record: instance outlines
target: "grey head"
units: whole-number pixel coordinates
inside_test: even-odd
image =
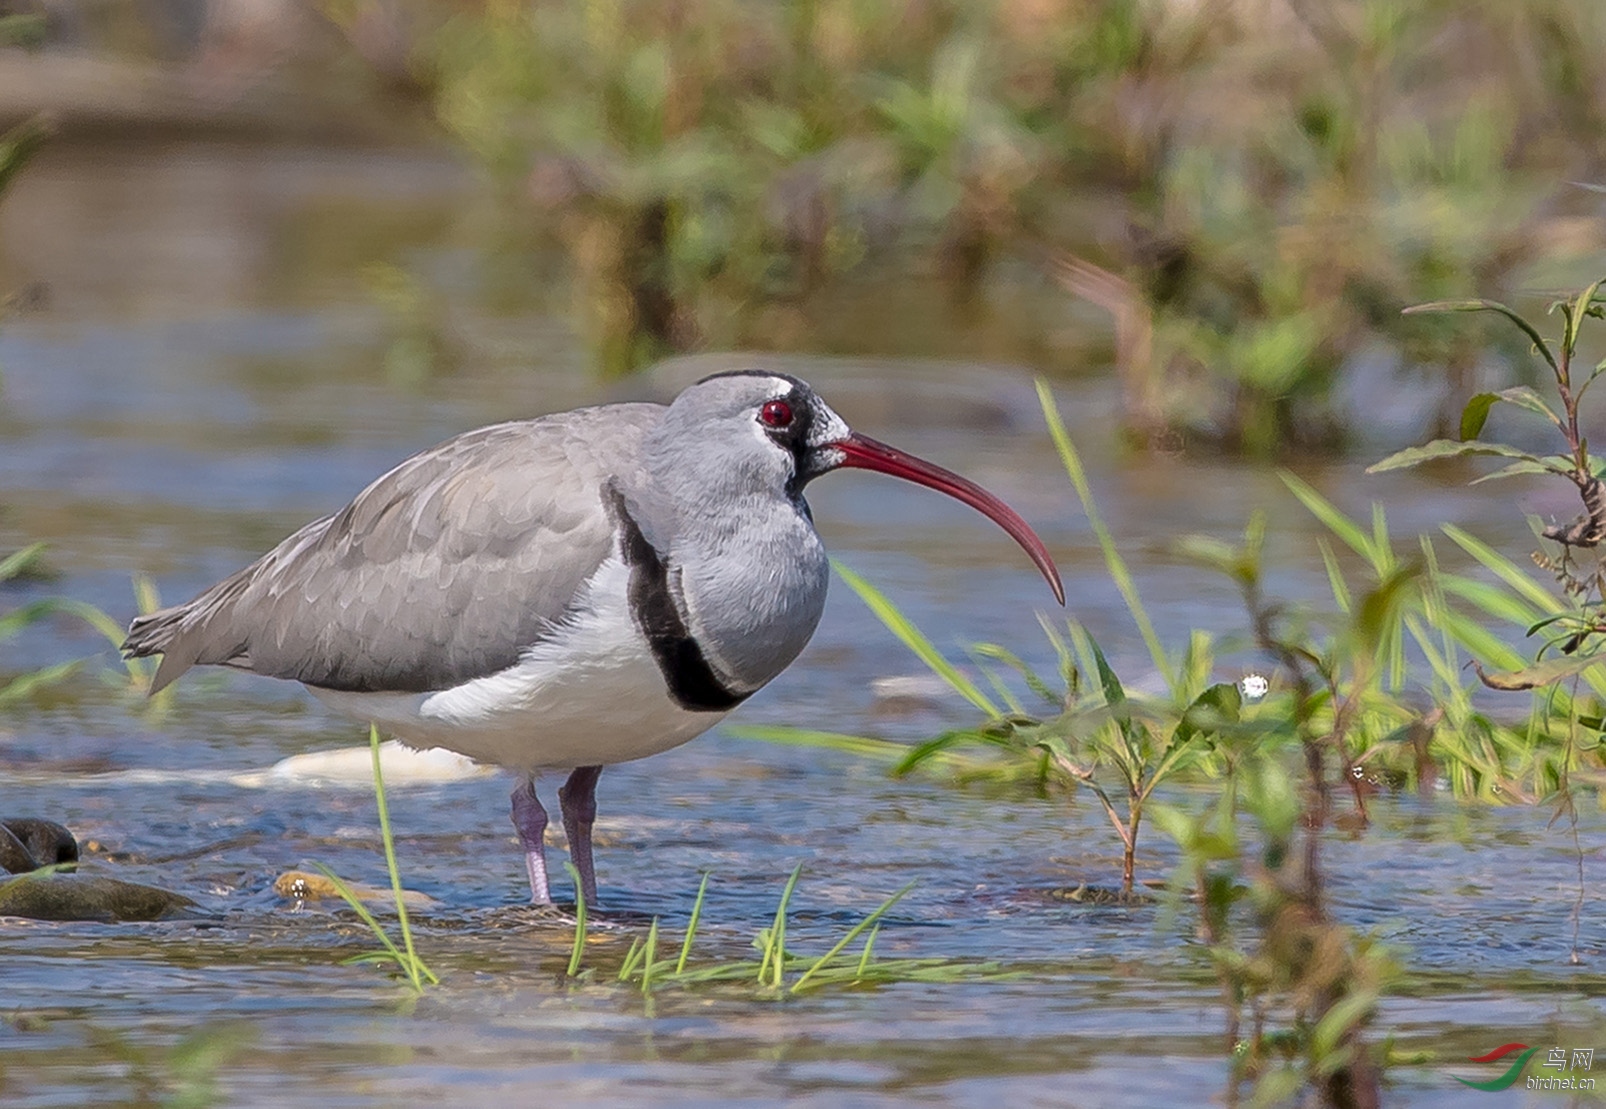
[[[734,502],[760,497],[795,502],[807,513],[802,491],[807,482],[843,463],[833,445],[853,435],[847,425],[805,382],[786,374],[754,370],[724,372],[704,379],[683,391],[671,404],[645,444],[644,460],[655,482],[678,504],[723,515]]]
[[[749,369],[714,375],[688,388],[677,397],[644,442],[642,484],[620,489],[628,516],[667,567],[667,585],[693,636],[725,686],[740,696],[759,688],[792,662],[811,636],[823,611],[829,564],[803,493],[809,481],[841,467],[872,469],[931,487],[970,504],[1000,524],[1029,553],[1063,604],[1058,574],[1042,542],[1016,513],[991,494],[954,473],[853,431],[807,383],[783,373]]]
[[[1060,604],[1064,604],[1063,585],[1044,543],[1023,519],[996,496],[960,475],[852,430],[806,382],[779,372],[743,370],[711,375],[679,394],[648,439],[644,464],[662,488],[674,491],[673,504],[709,515],[721,514],[734,502],[755,497],[790,501],[805,518],[809,513],[802,491],[809,481],[839,468],[860,468],[887,474],[940,491],[982,512],[1014,538],[1045,577]]]

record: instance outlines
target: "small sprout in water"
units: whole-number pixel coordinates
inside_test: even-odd
[[[1251,673],[1243,678],[1240,683],[1240,688],[1244,697],[1250,700],[1257,700],[1263,698],[1269,690],[1269,682],[1267,678],[1257,673]]]

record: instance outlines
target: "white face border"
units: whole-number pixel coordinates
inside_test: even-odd
[[[806,451],[818,451],[830,444],[848,438],[852,433],[848,424],[810,387],[800,381],[779,377],[769,377],[770,390],[757,402],[757,409],[772,401],[784,400],[795,406],[799,403],[799,389],[803,392],[802,400],[808,407],[809,427],[803,445]],[[751,433],[770,449],[779,449],[785,456],[795,478],[797,469],[797,459],[758,418],[756,414],[750,424]],[[827,469],[833,468],[841,462],[840,457],[832,457]],[[832,451],[831,456],[837,456],[841,452]]]
[[[846,438],[851,434],[850,426],[806,384],[812,424],[807,444],[812,447],[817,447]],[[773,400],[787,400],[795,404],[794,392],[800,383],[779,377],[767,378],[773,388],[758,403],[758,407]],[[765,431],[761,422],[754,420],[757,433],[769,441],[769,433]]]

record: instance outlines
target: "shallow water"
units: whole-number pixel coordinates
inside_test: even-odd
[[[708,1104],[1187,1105],[1215,1096],[1225,1079],[1214,981],[1199,945],[1155,907],[1096,908],[1057,901],[1050,891],[1116,875],[1115,843],[1096,807],[984,790],[955,791],[832,752],[767,746],[718,731],[672,753],[603,775],[597,857],[605,904],[684,926],[701,871],[710,870],[705,955],[742,958],[794,865],[804,864],[790,932],[798,949],[815,952],[911,879],[877,946],[883,954],[1002,961],[1029,974],[1010,980],[827,991],[779,1002],[736,987],[664,992],[649,1003],[625,989],[560,985],[569,933],[519,910],[521,876],[500,776],[393,789],[392,810],[407,884],[440,902],[420,919],[422,952],[446,981],[415,1004],[373,968],[337,964],[369,943],[347,918],[275,896],[275,876],[316,861],[371,885],[385,882],[367,782],[318,788],[252,776],[291,754],[361,743],[363,735],[291,687],[228,673],[188,676],[165,709],[127,694],[106,643],[63,620],[0,645],[0,673],[97,652],[101,662],[40,703],[0,715],[0,814],[52,816],[97,845],[85,869],[185,891],[213,916],[202,921],[120,926],[0,921],[0,1102],[34,1106],[124,1102],[207,1090],[224,1104]],[[44,538],[58,579],[6,587],[4,606],[59,592],[129,616],[131,572],[148,571],[174,601],[230,572],[406,455],[466,427],[621,395],[588,383],[576,340],[553,316],[499,312],[464,259],[480,230],[463,174],[426,158],[204,147],[56,152],[0,210],[4,286],[48,281],[51,307],[0,330],[0,550]],[[1389,1068],[1391,1104],[1465,1105],[1451,1074],[1492,1077],[1464,1059],[1510,1041],[1606,1048],[1599,966],[1605,942],[1593,889],[1606,838],[1600,812],[1582,811],[1578,830],[1590,876],[1578,934],[1583,966],[1569,965],[1578,865],[1568,833],[1540,809],[1489,809],[1409,797],[1380,799],[1364,839],[1335,838],[1329,854],[1336,912],[1397,946],[1410,973],[1377,1022],[1398,1052],[1430,1059]],[[1061,565],[1074,614],[1091,627],[1123,674],[1142,677],[1146,658],[1050,449],[1026,372],[946,362],[761,359],[811,379],[854,425],[960,470],[1000,493],[1037,526]],[[1121,459],[1112,447],[1109,387],[1094,380],[1061,385],[1061,404],[1163,635],[1242,626],[1232,590],[1166,552],[1179,534],[1235,535],[1251,507],[1270,508],[1276,588],[1320,600],[1319,529],[1269,471],[1220,462]],[[1035,615],[1052,607],[1043,583],[1008,539],[961,505],[872,475],[836,475],[810,489],[816,519],[837,557],[878,584],[945,647],[988,638],[1048,665]],[[906,738],[969,719],[952,698],[893,714],[875,700],[871,679],[918,670],[845,588],[835,589],[817,638],[796,665],[731,719]],[[1470,490],[1414,475],[1365,478],[1353,462],[1303,474],[1350,511],[1381,499],[1399,536],[1455,521],[1516,554],[1526,549],[1527,490]],[[354,268],[378,256],[427,272],[464,355],[455,370],[411,388],[388,384],[381,360],[393,325],[362,293]],[[709,364],[670,366],[632,392],[667,393]],[[1150,833],[1143,868],[1162,874],[1170,852]]]

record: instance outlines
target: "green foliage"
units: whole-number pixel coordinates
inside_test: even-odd
[[[1321,1092],[1323,1105],[1357,1105],[1353,1088],[1376,1083],[1377,1064],[1361,1039],[1382,995],[1400,973],[1391,955],[1373,940],[1329,920],[1322,910],[1319,883],[1313,883],[1308,851],[1300,853],[1297,842],[1304,810],[1299,785],[1285,761],[1263,751],[1247,752],[1224,782],[1214,804],[1196,812],[1165,805],[1155,807],[1154,820],[1179,847],[1179,860],[1169,883],[1169,912],[1182,911],[1184,897],[1191,896],[1201,939],[1220,983],[1227,1020],[1224,1043],[1233,1066],[1228,1103],[1237,1103],[1243,1082],[1251,1082],[1250,1104],[1283,1104],[1307,1086]]]
[[[14,183],[19,172],[36,154],[51,134],[54,127],[43,117],[33,117],[0,134],[0,200]],[[31,34],[42,29],[43,17],[13,15],[0,17],[0,49],[12,42],[26,42]],[[6,316],[12,306],[12,295],[6,294],[0,297],[0,320]]]
[[[803,955],[787,947],[787,926],[790,902],[801,876],[801,865],[788,875],[771,924],[759,930],[752,940],[757,959],[724,959],[701,965],[690,965],[710,876],[703,877],[681,945],[673,955],[659,958],[660,922],[654,918],[645,937],[635,935],[612,977],[614,983],[635,986],[644,996],[672,987],[685,988],[710,983],[747,984],[766,997],[783,998],[830,986],[862,986],[910,981],[953,982],[1011,976],[996,963],[973,963],[931,958],[875,959],[873,947],[886,914],[913,888],[912,882],[891,895],[819,955]],[[578,982],[598,983],[604,978],[598,967],[581,968],[586,951],[587,915],[582,901],[577,904],[575,932],[567,975]],[[857,953],[847,950],[863,937]]]
[[[15,177],[44,144],[52,132],[52,128],[44,119],[36,117],[19,124],[0,134],[0,197],[14,184]]]
[[[1499,801],[1553,798],[1570,812],[1568,781],[1582,772],[1606,782],[1598,734],[1606,725],[1602,590],[1606,568],[1557,570],[1560,592],[1461,530],[1446,526],[1446,535],[1488,575],[1447,571],[1431,539],[1397,550],[1380,505],[1366,522],[1349,517],[1307,482],[1285,473],[1286,487],[1329,532],[1318,544],[1333,603],[1326,611],[1291,606],[1266,596],[1263,583],[1264,513],[1253,514],[1238,544],[1207,536],[1182,539],[1179,552],[1230,580],[1243,593],[1251,641],[1270,664],[1266,688],[1247,698],[1238,684],[1214,681],[1214,638],[1195,630],[1181,655],[1170,656],[1156,638],[1115,541],[1097,513],[1077,454],[1044,390],[1045,418],[1115,580],[1169,688],[1164,696],[1135,697],[1085,628],[1044,626],[1060,665],[1051,681],[996,643],[971,648],[980,684],[945,657],[882,593],[838,567],[880,620],[985,719],[908,747],[876,740],[769,729],[766,738],[822,743],[887,761],[897,773],[942,763],[958,779],[981,776],[1087,789],[1097,799],[1124,848],[1123,892],[1132,892],[1137,839],[1147,812],[1177,844],[1181,857],[1169,884],[1175,912],[1190,893],[1228,1012],[1227,1047],[1236,1064],[1233,1088],[1252,1080],[1254,1101],[1271,1105],[1309,1086],[1328,1104],[1349,1104],[1378,1085],[1378,1065],[1363,1039],[1379,998],[1397,972],[1387,951],[1331,920],[1326,907],[1321,838],[1330,826],[1366,827],[1368,797],[1380,789],[1449,787],[1457,797]],[[1523,387],[1475,397],[1461,423],[1473,435],[1482,431],[1490,407],[1503,403],[1543,417],[1569,439],[1555,466],[1580,486],[1585,519],[1543,533],[1567,549],[1595,546],[1606,504],[1583,443],[1575,440],[1577,396],[1567,375],[1581,319],[1601,311],[1594,288],[1559,307],[1567,330],[1552,359],[1562,400],[1558,409]],[[1473,700],[1481,685],[1532,690],[1531,713],[1522,720],[1490,717]],[[1556,657],[1530,666],[1484,622],[1491,618],[1545,638]],[[1167,783],[1190,783],[1215,797],[1198,812],[1155,795]],[[1009,678],[1051,710],[1029,714]]]
[[[49,597],[0,612],[0,642],[17,636],[29,627],[57,617],[64,616],[83,622],[106,638],[114,649],[121,646],[125,630],[109,615],[97,607],[73,598]],[[80,671],[86,660],[78,659],[49,665],[8,677],[0,676],[0,707],[29,699]],[[44,574],[43,555],[47,544],[34,543],[0,559],[0,583]],[[126,659],[123,664],[129,691],[142,691],[148,687],[151,668],[148,660]],[[136,597],[140,597],[151,589],[148,580],[135,578]]]
[[[165,1109],[206,1109],[224,1102],[225,1096],[219,1082],[220,1072],[238,1057],[259,1048],[257,1030],[246,1023],[206,1021],[170,1045],[151,1045],[148,1035],[115,1032],[110,1029],[91,1027],[88,1046],[95,1055],[115,1067],[129,1087],[128,1100],[133,1104],[161,1106]]]
[[[1486,684],[1502,690],[1529,689],[1587,676],[1598,693],[1603,691],[1594,660],[1606,651],[1606,563],[1595,550],[1606,535],[1606,491],[1582,430],[1580,407],[1587,390],[1606,367],[1603,360],[1581,382],[1575,381],[1573,368],[1585,320],[1606,318],[1605,280],[1601,278],[1575,295],[1553,301],[1548,311],[1562,319],[1554,344],[1543,336],[1540,328],[1507,305],[1484,299],[1438,302],[1407,310],[1414,313],[1447,312],[1483,312],[1497,315],[1519,331],[1552,379],[1556,397],[1554,405],[1526,385],[1473,395],[1462,409],[1459,440],[1443,439],[1393,454],[1370,467],[1374,471],[1412,466],[1440,459],[1483,456],[1508,457],[1516,461],[1477,480],[1545,473],[1568,480],[1577,490],[1584,512],[1573,524],[1536,529],[1548,546],[1532,556],[1536,564],[1551,572],[1561,590],[1560,596],[1525,580],[1526,576],[1493,552],[1458,532],[1447,533],[1510,586],[1515,596],[1482,599],[1487,610],[1528,617],[1527,635],[1544,634],[1540,658],[1553,651],[1562,655],[1504,674],[1479,673]],[[1481,441],[1490,410],[1502,404],[1545,419],[1563,444],[1560,453],[1544,457],[1505,443]]]
[[[977,303],[991,280],[1034,283],[1046,258],[1067,288],[1112,313],[1127,422],[1140,442],[1200,439],[1256,455],[1336,443],[1344,433],[1331,390],[1357,349],[1386,345],[1407,365],[1466,381],[1482,348],[1475,337],[1394,310],[1408,298],[1514,282],[1544,245],[1580,241],[1554,213],[1553,193],[1592,171],[1601,60],[1578,45],[1600,40],[1603,15],[1555,0],[1463,5],[1346,0],[1287,22],[1249,7],[1107,0],[1081,4],[979,5],[953,0],[893,6],[838,0],[745,4],[732,0],[545,0],[438,8],[440,29],[417,47],[441,119],[488,170],[521,227],[532,223],[567,256],[581,313],[604,371],[626,373],[666,353],[703,345],[788,345],[855,280],[885,272],[940,275],[960,306]]]
[[[387,867],[391,882],[401,947],[392,940],[387,930],[373,915],[354,890],[325,865],[316,864],[318,870],[332,882],[340,896],[357,914],[381,945],[381,950],[362,954],[345,961],[349,964],[393,964],[415,994],[422,994],[426,984],[439,984],[439,979],[416,953],[397,862],[382,774],[379,732],[372,724],[369,737],[376,802]]]

